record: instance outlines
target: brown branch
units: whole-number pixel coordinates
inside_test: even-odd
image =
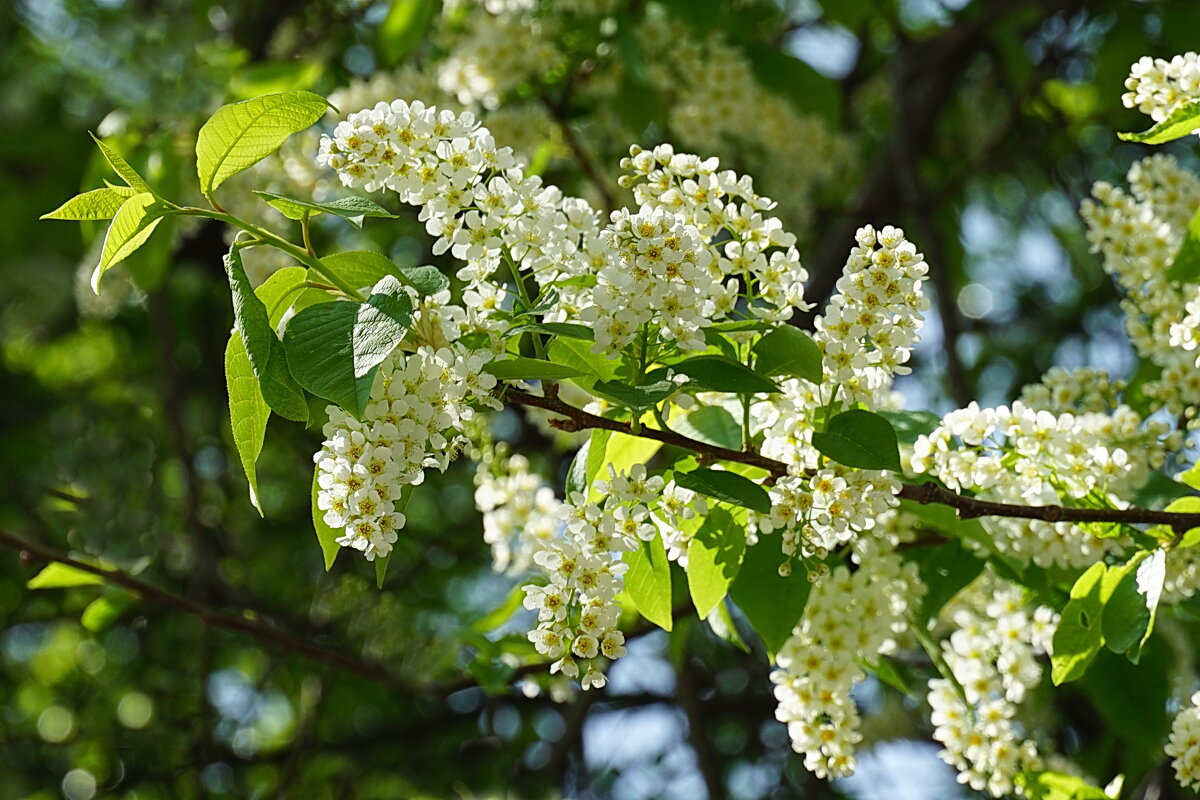
[[[920,484],[902,483],[896,496],[921,504],[939,504],[954,507],[960,519],[994,516],[1039,520],[1049,522],[1143,524],[1168,526],[1180,536],[1187,531],[1200,526],[1200,513],[1171,512],[1133,507],[1123,509],[1079,508],[1058,505],[1028,506],[984,500],[957,494],[933,482]],[[717,459],[746,464],[764,469],[776,478],[786,473],[788,465],[755,452],[746,452],[714,446],[670,431],[663,431],[643,426],[635,434],[629,423],[599,417],[554,398],[541,397],[507,387],[503,398],[513,403],[541,408],[562,416],[564,420],[552,420],[551,424],[564,430],[604,429],[658,441],[692,451],[707,459]]]
[[[615,200],[609,187],[572,127],[563,107],[553,102],[544,94],[541,99],[548,112],[560,129],[565,143],[575,158],[586,177],[598,193],[605,207],[605,214],[609,214],[617,208]]]
[[[19,551],[23,560],[30,558],[45,562],[60,563],[97,576],[109,583],[126,589],[149,603],[179,610],[197,617],[208,625],[245,634],[277,650],[296,654],[370,680],[386,687],[408,690],[412,688],[395,676],[374,665],[350,657],[338,650],[318,645],[270,626],[260,621],[218,611],[188,598],[179,596],[120,571],[96,566],[79,561],[55,550],[0,529],[0,542]]]
[[[712,445],[669,431],[664,431],[643,426],[635,434],[630,423],[600,417],[568,404],[556,397],[544,397],[507,387],[503,399],[522,405],[537,407],[560,415],[566,419],[550,421],[552,425],[568,432],[586,429],[603,429],[654,440],[693,451],[708,459],[733,461],[759,467],[769,472],[776,479],[787,471],[787,465],[754,452],[734,450]]]

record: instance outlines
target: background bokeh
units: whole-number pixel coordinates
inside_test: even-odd
[[[673,142],[751,174],[798,236],[816,303],[831,290],[858,224],[900,224],[928,257],[936,304],[911,376],[899,384],[912,406],[944,411],[969,402],[1004,403],[1052,365],[1091,365],[1124,376],[1136,369],[1110,281],[1088,250],[1076,209],[1096,179],[1119,180],[1141,149],[1118,142],[1113,132],[1146,127],[1119,99],[1130,62],[1197,48],[1200,6],[1191,0],[804,0],[381,2],[345,0],[13,0],[0,8],[0,531],[122,571],[184,602],[147,598],[112,585],[27,589],[43,562],[13,546],[0,550],[0,798],[397,797],[963,797],[906,701],[868,681],[861,695],[868,741],[858,777],[830,785],[810,779],[774,718],[765,658],[734,649],[688,613],[671,633],[642,631],[602,692],[561,697],[515,666],[526,651],[510,597],[521,576],[494,574],[472,499],[473,466],[464,458],[417,490],[383,589],[366,562],[344,557],[326,574],[309,519],[309,480],[320,431],[273,421],[258,472],[266,519],[254,513],[231,443],[221,365],[232,316],[221,260],[229,235],[217,225],[175,226],[107,277],[99,299],[87,287],[101,229],[36,218],[108,176],[87,131],[106,137],[171,196],[189,198],[193,133],[221,103],[287,88],[332,93],[344,114],[398,95],[471,110],[551,181],[602,206],[624,204],[617,162],[630,143]],[[312,163],[312,135],[222,189],[222,201],[281,229],[288,223],[247,193],[259,187],[329,198],[338,190]],[[1060,749],[1102,773],[1128,755],[1129,744],[1082,691],[1062,693]],[[358,232],[334,221],[316,226],[320,245],[380,248],[402,263],[436,263],[421,225],[409,213]],[[537,426],[506,411],[491,427],[549,479],[561,477],[570,452]],[[250,631],[229,631],[214,615],[251,622]],[[264,640],[262,628],[283,632],[294,645]],[[259,278],[282,263],[254,263]]]

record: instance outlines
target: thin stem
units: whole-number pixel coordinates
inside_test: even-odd
[[[294,653],[358,675],[385,686],[408,690],[413,688],[379,667],[350,657],[339,650],[315,644],[307,639],[292,635],[253,618],[220,612],[189,598],[179,596],[115,569],[105,568],[79,561],[45,546],[22,538],[0,528],[0,542],[40,561],[60,563],[102,578],[105,582],[126,589],[150,604],[173,608],[195,616],[210,625],[245,634],[275,649]]]
[[[1104,522],[1134,525],[1161,525],[1170,528],[1179,536],[1192,529],[1200,527],[1200,513],[1173,512],[1135,507],[1122,509],[1065,507],[1060,505],[1027,506],[979,499],[957,494],[929,480],[922,484],[902,483],[895,496],[921,504],[940,504],[955,508],[960,519],[993,516],[1073,523]],[[568,432],[594,428],[604,429],[655,440],[691,451],[711,460],[724,460],[750,465],[763,469],[776,479],[787,473],[788,465],[754,451],[747,452],[720,447],[696,440],[671,431],[642,427],[635,432],[631,424],[598,416],[568,404],[556,397],[540,397],[506,386],[504,397],[505,401],[544,409],[566,419],[551,421],[555,426]]]
[[[508,248],[504,247],[502,251],[502,257],[508,266],[516,286],[518,294],[527,309],[533,308],[533,302],[529,295],[522,276]],[[547,358],[544,346],[538,334],[530,332],[536,354],[543,360]]]
[[[179,208],[180,213],[212,219],[232,225],[256,236],[263,242],[279,249],[314,271],[347,296],[363,303],[365,299],[358,290],[334,272],[328,269],[318,258],[301,248],[272,232],[254,225],[228,213],[192,207]]]
[[[311,210],[305,208],[301,222],[302,238],[305,249],[309,255],[315,258],[316,254],[311,241],[310,228]]]

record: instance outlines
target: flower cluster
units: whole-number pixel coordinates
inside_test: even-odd
[[[1105,371],[1084,367],[1068,370],[1056,365],[1045,373],[1040,382],[1023,387],[1019,400],[1026,406],[1037,411],[1047,411],[1053,414],[1069,412],[1106,413],[1115,410],[1120,404],[1119,399],[1126,386],[1126,381],[1112,379]]]
[[[1174,719],[1168,743],[1164,752],[1173,758],[1172,763],[1177,781],[1185,788],[1200,788],[1200,692],[1191,697],[1190,704],[1180,710]]]
[[[805,767],[819,778],[847,776],[855,770],[855,746],[861,739],[858,711],[850,691],[853,685],[867,677],[862,665],[896,649],[895,637],[906,630],[906,615],[919,600],[923,589],[913,563],[904,564],[896,553],[880,552],[875,544],[855,572],[839,565],[817,582],[805,608],[804,615],[776,657],[777,668],[771,675],[779,705],[775,716],[786,724],[794,751],[803,754]]]
[[[493,571],[521,575],[530,569],[537,554],[546,548],[560,528],[563,503],[556,498],[553,490],[541,477],[531,470],[528,459],[519,454],[509,455],[500,450],[492,458],[480,461],[475,478],[475,503],[483,518],[484,541],[492,547]]]
[[[506,94],[523,81],[548,73],[561,58],[543,21],[523,9],[496,8],[497,13],[491,13],[491,9],[478,9],[472,14],[463,36],[459,37],[445,59],[438,67],[438,84],[442,90],[454,96],[464,106],[477,104],[489,109],[497,108]]]
[[[560,672],[573,679],[581,675],[576,658],[584,660],[582,688],[601,688],[605,683],[601,657],[615,660],[625,653],[623,634],[616,628],[621,611],[613,600],[623,587],[623,575],[627,566],[616,554],[635,550],[641,541],[653,539],[657,532],[650,520],[647,505],[653,502],[664,485],[661,477],[648,477],[644,465],[635,465],[627,474],[614,472],[610,464],[610,482],[598,481],[595,489],[603,495],[596,503],[575,492],[561,511],[566,527],[561,538],[552,541],[533,558],[548,580],[547,585],[526,584],[524,606],[538,611],[538,625],[527,635],[539,653],[556,660],[550,667],[551,674]]]
[[[1126,108],[1136,108],[1157,122],[1163,121],[1176,109],[1187,102],[1200,100],[1200,55],[1193,51],[1174,56],[1170,61],[1160,58],[1143,57],[1132,65],[1129,77],[1125,80],[1126,93],[1122,95],[1122,101]]]
[[[784,200],[795,224],[804,224],[812,193],[846,171],[852,160],[852,152],[845,139],[835,135],[819,116],[800,112],[787,98],[764,88],[745,53],[716,32],[698,40],[688,25],[668,15],[661,5],[650,3],[644,20],[633,30],[646,57],[649,79],[661,97],[668,98],[667,125],[688,147],[744,162],[749,170],[764,177],[772,194]]]
[[[1187,223],[1200,205],[1200,178],[1180,167],[1173,157],[1156,155],[1134,164],[1128,172],[1129,192],[1102,181],[1093,186],[1093,200],[1085,200],[1080,208],[1092,249],[1103,254],[1104,269],[1114,276],[1126,296],[1121,304],[1126,316],[1126,328],[1136,352],[1161,370],[1161,374],[1144,383],[1140,391],[1176,416],[1186,407],[1200,403],[1200,371],[1196,370],[1195,342],[1200,315],[1193,313],[1200,308],[1200,284],[1177,284],[1165,277],[1186,235]]]
[[[773,201],[756,193],[750,176],[740,176],[731,170],[720,170],[718,158],[701,159],[695,155],[679,153],[668,143],[647,151],[634,145],[621,165],[626,172],[619,182],[633,190],[635,201],[645,207],[665,208],[695,227],[707,242],[719,236],[726,240],[715,246],[719,279],[732,275],[740,275],[747,283],[748,309],[758,318],[775,321],[786,321],[795,309],[805,310],[803,287],[808,275],[800,263],[794,235],[786,231],[778,218],[762,213],[775,207]]]
[[[396,506],[405,487],[422,483],[427,466],[444,470],[458,447],[463,425],[474,416],[470,401],[492,402],[489,393],[496,378],[480,371],[488,359],[482,354],[423,347],[410,355],[391,354],[380,366],[361,422],[336,406],[328,406],[322,449],[313,456],[317,466],[318,506],[328,527],[344,532],[337,543],[361,551],[368,560],[389,554],[406,519]]]
[[[952,612],[949,607],[942,614],[951,614],[956,629],[942,645],[944,659],[958,685],[942,677],[930,680],[928,697],[935,739],[943,745],[940,757],[959,771],[958,781],[977,791],[986,791],[996,798],[1014,792],[1014,778],[1024,770],[1040,768],[1036,744],[1025,736],[1014,716],[1027,691],[1037,685],[1043,671],[1036,657],[1049,651],[1058,616],[1049,607],[1041,606],[1031,612],[1024,607],[1020,589],[985,574]]]
[[[837,546],[853,541],[857,534],[871,530],[878,519],[898,503],[894,496],[899,486],[898,481],[885,472],[853,469],[829,461],[827,466],[810,473],[794,465],[768,491],[772,501],[770,514],[750,513],[751,528],[761,535],[781,531],[781,548],[787,556],[822,559]]]
[[[620,612],[613,599],[623,586],[622,576],[626,567],[619,554],[635,551],[643,543],[661,538],[675,559],[686,565],[686,541],[695,532],[690,522],[699,523],[708,509],[702,497],[649,474],[643,464],[632,465],[628,472],[614,470],[610,463],[608,479],[596,480],[588,494],[574,492],[559,512],[564,523],[562,536],[547,543],[533,558],[548,579],[547,586],[526,585],[525,606],[538,611],[538,625],[528,636],[539,652],[555,660],[549,671],[579,678],[577,658],[586,661],[581,683],[585,689],[604,686],[603,663],[598,656],[613,660],[624,654],[623,636],[616,626]]]
[[[1055,414],[1031,408],[1018,401],[1009,408],[981,409],[976,403],[947,415],[937,429],[915,441],[910,460],[913,471],[933,474],[954,490],[972,490],[982,499],[1027,505],[1068,504],[1122,508],[1130,494],[1147,479],[1151,470],[1162,465],[1170,437],[1168,423],[1144,420],[1127,406],[1119,406],[1110,414],[1092,412]],[[981,521],[1001,552],[1044,566],[1082,567],[1090,565],[1104,554],[1107,540],[1094,539],[1086,530],[1071,524],[996,518]]]
[[[833,296],[823,315],[816,320],[817,332],[815,338],[824,355],[826,385],[843,389],[846,404],[862,403],[873,409],[885,404],[894,375],[911,372],[906,365],[930,302],[920,290],[929,267],[900,229],[889,225],[878,231],[866,225],[855,233],[857,246],[851,250],[842,276],[837,283],[838,293]]]
[[[603,236],[613,255],[597,273],[597,286],[592,294],[593,304],[582,311],[581,318],[592,325],[595,331],[594,351],[616,355],[644,332],[643,327],[657,322],[660,336],[686,350],[702,350],[705,345],[700,329],[709,322],[717,307],[713,295],[719,292],[720,284],[713,272],[713,257],[697,230],[664,210],[644,208],[635,215],[625,211],[616,211]]]

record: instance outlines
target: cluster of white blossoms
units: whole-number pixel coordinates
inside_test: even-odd
[[[940,479],[952,490],[971,490],[977,498],[1026,505],[1068,505],[1123,508],[1131,494],[1164,462],[1170,427],[1165,421],[1144,420],[1127,406],[1119,406],[1110,414],[1090,412],[1057,414],[1028,407],[1018,401],[1009,408],[982,409],[975,403],[946,415],[940,426],[914,443],[910,461],[912,471],[928,473]],[[1101,558],[1112,539],[1096,539],[1084,529],[1073,524],[998,518],[980,520],[1001,552],[1041,566],[1086,567]]]
[[[843,400],[847,406],[860,402],[870,408],[882,407],[889,398],[893,376],[911,372],[906,364],[919,337],[919,331],[930,302],[920,290],[929,267],[900,229],[889,225],[878,231],[866,225],[856,232],[857,246],[851,250],[842,275],[836,285],[838,291],[816,322],[817,333],[814,337],[824,355],[825,379],[822,383],[841,391],[833,398]]]
[[[491,9],[476,9],[464,24],[465,32],[454,41],[453,47],[438,67],[438,84],[442,90],[453,95],[465,106],[477,104],[489,109],[497,108],[506,94],[519,84],[550,72],[562,57],[553,43],[553,33],[540,18],[524,9],[497,8],[493,14]]]
[[[538,625],[528,635],[538,652],[554,660],[549,671],[575,678],[580,676],[579,658],[585,662],[581,682],[584,689],[604,686],[603,659],[614,660],[625,654],[623,635],[616,627],[621,612],[614,599],[623,587],[623,575],[627,566],[620,556],[660,537],[676,559],[685,565],[686,541],[689,521],[700,521],[708,511],[704,498],[648,473],[644,464],[637,464],[624,473],[609,467],[608,479],[595,480],[589,496],[577,491],[559,509],[564,525],[560,536],[551,540],[533,557],[548,583],[525,585],[525,607],[538,610]]]
[[[1168,744],[1165,748],[1165,753],[1173,758],[1172,763],[1177,781],[1185,788],[1195,789],[1200,787],[1200,692],[1192,696],[1189,704],[1180,710],[1174,718]]]
[[[1145,56],[1131,66],[1130,74],[1125,83],[1126,93],[1122,95],[1122,101],[1126,108],[1136,108],[1157,122],[1163,121],[1176,109],[1188,102],[1200,101],[1200,56],[1194,50],[1168,59]]]
[[[826,466],[811,472],[794,465],[767,490],[773,504],[770,514],[750,512],[751,530],[761,535],[781,531],[781,549],[786,556],[821,559],[838,546],[853,541],[858,534],[873,529],[878,519],[898,503],[895,497],[900,482],[886,472],[852,469],[830,461]]]
[[[854,772],[856,744],[861,740],[859,714],[851,694],[852,685],[867,678],[863,666],[896,649],[896,637],[907,629],[906,616],[920,600],[924,588],[918,579],[916,567],[873,542],[857,551],[861,564],[853,573],[847,566],[838,566],[815,584],[801,619],[776,656],[777,669],[771,674],[778,703],[776,717],[787,725],[793,749],[804,756],[804,766],[819,778],[844,777]]]
[[[613,255],[597,273],[592,305],[582,311],[580,318],[592,325],[595,332],[594,352],[617,355],[638,337],[646,335],[642,327],[655,323],[662,338],[675,343],[683,350],[700,350],[706,346],[701,332],[716,312],[718,299],[725,300],[723,308],[732,310],[733,300],[721,294],[718,276],[714,275],[712,254],[696,229],[665,210],[644,207],[640,212],[615,211],[603,237]]]
[[[1200,204],[1200,178],[1179,166],[1173,157],[1157,154],[1134,164],[1128,172],[1129,192],[1102,181],[1093,186],[1093,200],[1085,200],[1080,208],[1092,249],[1103,254],[1104,269],[1114,276],[1126,296],[1121,303],[1126,316],[1126,330],[1137,353],[1162,371],[1141,387],[1144,395],[1177,416],[1185,407],[1200,404],[1200,372],[1196,368],[1195,344],[1200,323],[1200,283],[1178,284],[1165,277],[1186,235],[1188,222]]]
[[[393,353],[380,365],[361,421],[334,405],[328,406],[322,449],[313,456],[317,466],[317,507],[324,512],[325,525],[343,532],[337,543],[361,551],[368,560],[388,556],[406,519],[396,506],[405,487],[422,483],[426,467],[444,470],[462,444],[463,425],[473,417],[472,402],[495,403],[489,394],[497,379],[481,370],[491,355],[466,351],[423,347],[410,354]]]
[[[1120,397],[1127,385],[1125,381],[1112,379],[1105,370],[1082,367],[1071,370],[1056,366],[1049,369],[1039,382],[1023,387],[1019,400],[1026,406],[1037,411],[1047,411],[1054,414],[1069,412],[1107,413],[1120,406]]]
[[[528,459],[522,455],[497,451],[492,458],[481,459],[475,475],[475,503],[483,518],[484,541],[491,546],[494,572],[522,575],[532,567],[536,555],[543,550],[559,531],[562,517],[562,503],[541,476],[531,470]]]
[[[626,173],[619,182],[632,189],[635,201],[644,207],[664,208],[697,229],[706,242],[724,238],[714,249],[717,269],[711,271],[716,281],[738,274],[747,282],[747,308],[757,318],[784,323],[796,309],[805,310],[804,284],[809,276],[800,263],[794,235],[785,230],[779,218],[763,214],[776,205],[771,199],[756,194],[751,178],[728,170],[719,170],[720,160],[676,152],[669,143],[646,151],[635,145],[620,163]],[[736,287],[730,284],[715,299],[722,311],[728,313]]]
[[[762,177],[772,195],[782,199],[794,224],[805,224],[812,193],[846,171],[852,162],[852,152],[844,137],[839,137],[816,115],[801,112],[789,98],[765,89],[746,54],[717,31],[699,40],[688,26],[656,3],[649,3],[643,20],[632,30],[645,55],[649,81],[668,104],[667,123],[680,142],[690,148],[744,163],[749,171]],[[612,82],[612,91],[619,91],[620,83]]]
[[[935,739],[943,745],[940,758],[958,770],[957,781],[996,797],[1014,793],[1014,778],[1024,770],[1039,769],[1040,759],[1036,744],[1027,737],[1014,716],[1027,691],[1038,685],[1043,671],[1037,657],[1050,652],[1052,639],[1058,620],[1052,609],[1043,605],[1031,611],[1025,607],[1020,588],[1007,584],[986,573],[942,613],[951,616],[956,629],[942,645],[944,659],[959,685],[941,677],[930,680],[928,696]]]
[[[824,379],[820,387],[798,377],[781,382],[781,393],[752,406],[754,429],[764,437],[759,452],[789,464],[789,472],[768,489],[773,503],[771,514],[751,514],[751,532],[763,533],[783,530],[781,547],[788,556],[817,557],[873,528],[877,517],[896,503],[897,480],[888,473],[844,468],[823,458],[811,444],[812,433],[836,402],[848,407],[857,403],[869,409],[892,408],[896,401],[891,389],[894,375],[904,373],[929,303],[920,290],[928,267],[900,229],[888,226],[878,231],[869,225],[859,230],[836,293],[817,322],[816,342],[822,351]]]

